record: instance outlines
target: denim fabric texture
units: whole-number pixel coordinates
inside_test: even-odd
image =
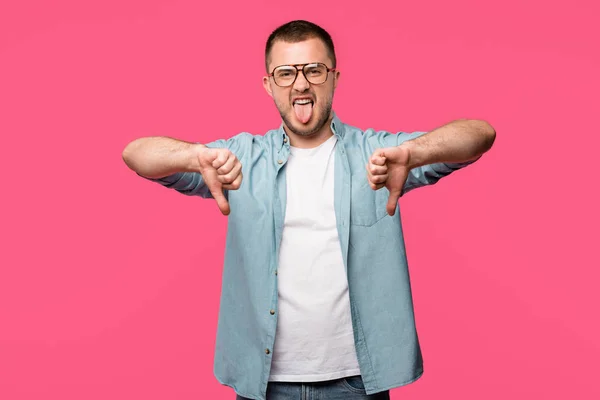
[[[390,400],[389,390],[370,395],[366,394],[360,375],[325,382],[309,383],[270,382],[267,391],[267,400]],[[248,400],[250,399],[237,395],[235,400]]]

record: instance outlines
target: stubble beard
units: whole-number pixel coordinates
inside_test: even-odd
[[[315,126],[311,129],[301,129],[297,128],[294,124],[293,118],[294,111],[292,106],[291,112],[285,111],[276,102],[276,106],[285,125],[291,132],[299,136],[307,137],[312,135],[319,131],[327,122],[330,116],[332,108],[332,98],[330,98],[325,101],[324,106],[321,110],[313,110],[313,112],[317,112],[317,118]]]

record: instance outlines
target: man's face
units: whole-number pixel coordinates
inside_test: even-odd
[[[263,85],[273,99],[286,127],[292,132],[298,135],[309,136],[318,132],[325,126],[331,114],[333,95],[337,85],[338,71],[327,73],[327,80],[321,84],[313,84],[307,81],[300,70],[293,85],[286,87],[281,87],[275,84],[273,77],[263,77]],[[315,63],[322,63],[331,68],[333,63],[328,54],[325,44],[318,38],[312,38],[304,41],[293,43],[278,41],[274,43],[270,53],[269,72],[270,74],[276,66]]]

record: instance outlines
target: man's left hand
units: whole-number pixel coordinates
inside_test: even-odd
[[[408,147],[398,146],[393,147],[378,149],[373,153],[366,167],[369,184],[373,190],[378,190],[385,186],[390,192],[386,209],[390,216],[394,215],[397,203],[399,199],[410,170],[409,164],[410,158],[410,153]]]

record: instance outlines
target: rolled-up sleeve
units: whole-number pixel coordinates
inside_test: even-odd
[[[213,197],[199,172],[179,172],[160,178],[148,178],[141,175],[140,176],[146,179],[160,184],[168,188],[173,189],[180,193],[190,196],[199,196],[203,198],[211,198]],[[204,145],[210,148],[227,148],[239,158],[239,152],[240,150],[237,142],[237,135],[227,140],[220,139],[206,144]]]
[[[449,175],[453,172],[462,168],[476,161],[476,159],[465,162],[457,163],[437,163],[429,164],[414,168],[410,171],[402,191],[402,195],[412,190],[420,187],[434,184],[442,178]],[[395,145],[399,145],[406,141],[414,139],[427,133],[422,131],[409,133],[401,132],[395,135],[397,139]]]
[[[401,195],[420,187],[434,184],[442,178],[476,161],[476,159],[460,163],[436,163],[425,165],[411,169],[404,186]],[[374,151],[376,148],[397,146],[407,141],[415,139],[427,133],[426,131],[406,132],[391,133],[386,131],[380,131],[368,130],[367,133],[370,151]]]

